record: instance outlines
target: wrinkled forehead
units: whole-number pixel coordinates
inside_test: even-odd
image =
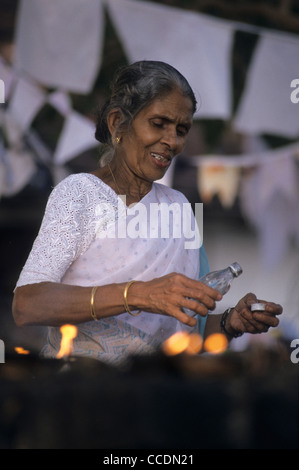
[[[168,118],[171,120],[192,124],[193,116],[193,104],[190,98],[182,93],[181,91],[176,89],[171,92],[160,95],[153,99],[151,103],[141,110],[139,114],[148,115],[154,115]]]

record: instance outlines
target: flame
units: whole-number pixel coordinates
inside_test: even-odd
[[[57,358],[59,359],[66,356],[68,356],[72,353],[73,340],[77,335],[77,329],[78,328],[73,325],[66,324],[61,327],[60,330],[62,334],[60,349],[56,357]]]
[[[219,333],[215,333],[207,337],[204,343],[204,347],[205,351],[206,351],[213,354],[219,354],[223,352],[227,349],[228,345],[228,341],[226,337],[223,334]]]
[[[30,354],[30,351],[26,350],[21,347],[15,347],[14,350],[19,354],[26,355]]]
[[[186,332],[176,332],[165,341],[164,342],[162,348],[165,354],[170,355],[177,355],[185,352],[189,354],[196,354],[201,350],[202,346],[202,339],[200,335],[196,334],[189,334]]]
[[[189,343],[186,349],[186,352],[189,354],[196,354],[200,352],[202,348],[203,343],[203,339],[202,338],[199,334],[194,333],[189,335]]]
[[[203,348],[207,353],[215,354],[219,354],[223,352],[227,349],[228,345],[228,341],[225,335],[218,333],[212,334],[203,341],[202,337],[196,333],[189,333],[181,331],[175,333],[163,342],[162,349],[165,354],[171,356],[177,355],[182,353],[186,353],[192,355],[198,354]]]
[[[168,355],[176,355],[181,353],[187,349],[189,342],[189,336],[187,333],[183,332],[176,332],[166,340],[164,341],[163,346],[163,351]]]

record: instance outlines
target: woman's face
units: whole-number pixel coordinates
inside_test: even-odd
[[[147,181],[153,181],[162,178],[171,163],[172,159],[182,151],[190,128],[192,124],[193,111],[191,99],[186,97],[179,90],[175,90],[166,95],[156,99],[148,106],[138,113],[132,124],[129,133],[122,135],[121,146],[123,162],[131,172]]]

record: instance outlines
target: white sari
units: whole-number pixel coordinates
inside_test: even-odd
[[[94,175],[82,173],[66,177],[53,191],[49,199],[40,230],[16,286],[47,281],[82,286],[98,286],[114,283],[127,282],[133,279],[145,281],[177,271],[193,279],[198,279],[200,270],[199,246],[190,247],[191,236],[199,237],[192,210],[187,215],[181,209],[189,204],[185,197],[179,192],[154,182],[150,192],[137,204],[129,209],[111,188]],[[79,324],[78,333],[73,345],[73,355],[89,356],[117,364],[130,354],[154,352],[170,336],[179,329],[184,328],[191,332],[192,328],[183,326],[174,318],[154,313],[144,312],[135,317],[127,313]],[[48,357],[55,357],[60,347],[61,336],[59,328],[50,327],[47,344],[41,352]],[[169,207],[176,208],[176,212],[168,211],[169,219],[165,220],[160,212],[151,213],[151,207],[159,208],[162,203]],[[186,222],[190,229],[186,232]],[[181,227],[180,237],[177,233]],[[101,301],[97,295],[97,302]]]

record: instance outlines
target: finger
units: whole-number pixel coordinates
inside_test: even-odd
[[[266,307],[265,309],[266,311],[275,315],[281,315],[283,311],[282,305],[271,302],[266,302]]]
[[[255,326],[250,323],[246,318],[242,316],[242,322],[245,328],[245,331],[249,333],[255,333],[256,331],[256,330]]]
[[[199,281],[195,281],[188,278],[184,278],[184,280],[176,290],[178,294],[179,293],[185,298],[192,299],[202,304],[208,308],[208,310],[214,310],[216,307],[216,301],[222,300],[222,294],[216,290],[207,286]],[[198,305],[194,304],[192,304],[197,312]],[[202,314],[200,311],[198,313]]]
[[[192,327],[192,326],[196,326],[197,322],[197,319],[187,314],[187,313],[180,309],[174,309],[173,312],[172,316],[182,323]]]
[[[213,288],[205,284],[198,280],[191,279],[183,275],[180,279],[180,285],[185,288],[190,289],[195,292],[194,293],[194,297],[195,296],[200,292],[205,292],[207,295],[216,300],[220,300],[222,298],[222,294],[220,292]]]
[[[219,291],[209,286],[208,286],[203,283],[199,281],[196,281],[196,290],[205,292],[207,295],[215,300],[221,300],[223,296],[222,295]]]
[[[180,293],[184,296],[194,298],[197,300],[203,301],[202,295],[205,295],[212,299],[217,300],[222,300],[222,294],[217,290],[212,288],[197,280],[192,279],[184,275],[180,274],[173,273],[164,277],[170,279],[172,288],[176,293]]]
[[[248,326],[249,324],[250,326],[250,330],[247,331],[252,332],[258,332],[260,333],[265,331],[265,325],[264,323],[257,320],[254,316],[252,312],[246,309],[243,309],[240,313],[243,319],[243,321],[246,321]]]
[[[257,302],[257,298],[255,294],[250,292],[251,293],[246,294],[243,300],[244,300],[245,305],[250,306],[252,304]]]
[[[252,293],[248,293],[239,301],[235,307],[235,309],[239,312],[245,307],[249,307],[250,309],[250,305],[257,302],[257,300],[256,295]]]
[[[278,317],[277,319],[276,316],[270,315],[266,313],[260,312],[254,312],[253,314],[253,318],[258,322],[263,324],[269,327],[277,327],[279,323]]]
[[[163,309],[167,315],[171,316],[175,318],[182,323],[191,326],[195,326],[198,320],[193,316],[188,315],[182,308],[188,304],[188,299],[180,295],[176,294],[168,300],[167,304],[164,304]],[[203,311],[205,306],[202,306]],[[195,300],[193,303],[197,303]],[[207,315],[207,309],[205,313]],[[193,301],[190,299],[191,303]],[[171,302],[168,301],[171,300]]]
[[[266,332],[268,331],[270,327],[277,327],[279,323],[279,320],[274,316],[264,312],[254,312],[254,313],[247,311],[244,309],[242,312],[242,317],[247,319],[247,320],[250,324],[255,330],[255,332],[261,333]]]
[[[193,299],[185,298],[183,302],[182,303],[182,307],[190,310],[201,316],[205,317],[211,309]]]
[[[195,309],[198,304],[203,305],[209,309],[207,310],[214,310],[216,307],[216,303],[215,299],[210,297],[209,295],[202,291],[196,291],[189,289],[191,290],[186,290],[183,295],[185,299],[187,299],[195,301],[195,305],[194,303]]]

